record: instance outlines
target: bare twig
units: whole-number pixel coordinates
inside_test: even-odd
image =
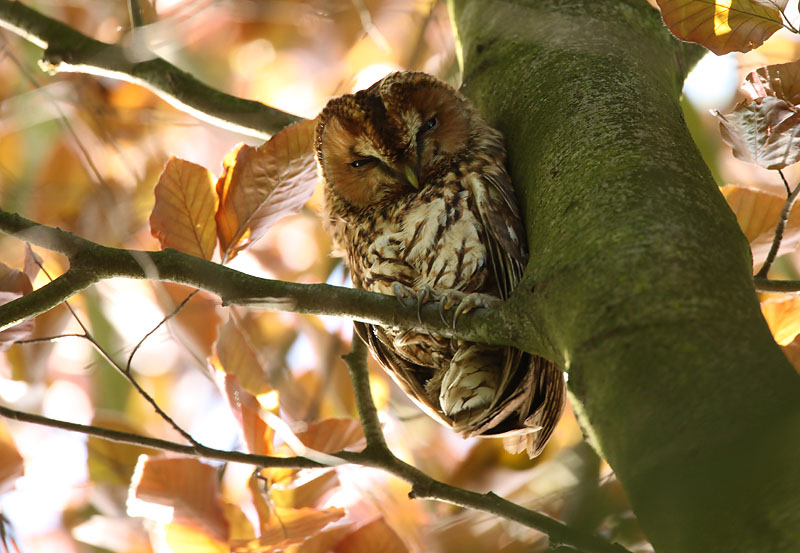
[[[764,264],[756,275],[756,278],[766,278],[770,268],[778,253],[786,224],[794,204],[800,194],[800,184],[794,190],[789,193],[786,201],[780,215],[776,228],[772,244]],[[789,186],[781,170],[778,170],[780,175],[788,192]]]
[[[265,139],[300,118],[253,101],[243,99],[223,93],[200,82],[192,76],[153,54],[148,59],[135,61],[136,57],[129,54],[124,46],[97,41],[16,1],[0,0],[0,25],[45,50],[40,65],[50,72],[77,72],[97,75],[130,82],[147,88],[175,107],[211,124],[247,135]]]

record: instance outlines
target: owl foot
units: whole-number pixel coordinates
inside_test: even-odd
[[[419,323],[422,324],[422,315],[421,311],[424,304],[433,301],[440,301],[440,296],[428,285],[423,286],[419,291],[397,282],[392,283],[392,292],[405,307],[404,299],[416,300],[417,304],[417,314]]]
[[[472,293],[466,294],[462,292],[454,290],[448,290],[443,294],[439,304],[439,312],[443,322],[448,325],[455,331],[457,320],[461,315],[479,307],[484,308],[491,308],[496,307],[503,302],[500,298],[488,294],[476,293]],[[445,312],[450,310],[455,305],[456,307],[451,323],[447,321]]]

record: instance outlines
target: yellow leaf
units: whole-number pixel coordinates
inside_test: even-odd
[[[800,298],[794,295],[784,295],[782,296],[772,296],[761,302],[761,307],[762,313],[769,326],[775,340],[780,346],[785,346],[791,343],[800,332]]]
[[[378,550],[382,553],[407,553],[408,549],[398,535],[386,522],[383,518],[380,518],[360,528],[343,539],[334,549],[334,553],[371,553]]]
[[[224,261],[230,260],[241,250],[260,238],[272,224],[284,216],[297,212],[312,195],[316,181],[316,170],[313,154],[313,139],[316,120],[306,120],[286,127],[258,148],[242,145],[225,157],[223,173],[217,183],[217,192],[220,202],[216,217],[218,232]]]
[[[158,455],[159,451],[140,446],[110,441],[91,436],[87,440],[88,456],[87,460],[90,478],[92,482],[128,485],[140,455],[144,454],[153,455]],[[142,434],[142,430],[128,422],[120,416],[107,411],[106,413],[97,413],[93,419],[92,424],[101,427],[136,434]]]
[[[275,507],[274,515],[262,530],[262,534],[258,539],[245,541],[231,540],[232,551],[239,553],[282,551],[292,545],[299,544],[316,535],[328,525],[344,516],[345,510],[337,508],[331,508],[324,510],[318,510],[310,508],[295,509],[279,507]]]
[[[215,218],[218,202],[214,187],[216,179],[214,175],[201,166],[172,156],[164,169],[155,188],[155,204],[150,217],[151,234],[159,240],[162,248],[173,248],[188,254],[207,259],[212,258],[216,244],[216,223]]]
[[[657,0],[665,23],[673,34],[682,40],[699,43],[719,55],[735,51],[746,52],[759,46],[778,30],[782,28],[780,12],[749,0]]]
[[[230,550],[227,541],[220,540],[206,533],[201,529],[180,524],[166,524],[164,528],[165,539],[171,551],[183,553],[229,553]]]

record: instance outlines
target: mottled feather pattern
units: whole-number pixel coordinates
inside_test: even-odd
[[[430,291],[440,297],[507,299],[520,279],[528,258],[524,231],[508,172],[502,135],[487,125],[470,103],[456,89],[423,73],[403,72],[389,75],[367,90],[332,99],[320,115],[316,138],[317,159],[325,186],[325,224],[338,250],[343,254],[356,287],[391,295],[398,284],[407,291]],[[465,436],[507,436],[505,446],[513,452],[527,451],[531,457],[540,453],[555,427],[564,405],[563,374],[548,360],[510,348],[452,340],[417,330],[359,324],[355,327],[378,361],[409,396],[429,414]]]

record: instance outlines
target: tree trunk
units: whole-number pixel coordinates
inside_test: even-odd
[[[525,214],[532,260],[513,300],[503,308],[516,319],[530,350],[549,343],[542,353],[560,363],[568,373],[572,403],[590,440],[615,470],[648,536],[659,553],[797,552],[800,543],[800,379],[776,345],[762,317],[752,281],[752,265],[748,245],[684,125],[678,100],[685,73],[702,52],[671,37],[656,12],[642,0],[532,0],[515,2],[452,0],[451,7],[464,61],[464,90],[493,125],[505,133],[517,193]]]

